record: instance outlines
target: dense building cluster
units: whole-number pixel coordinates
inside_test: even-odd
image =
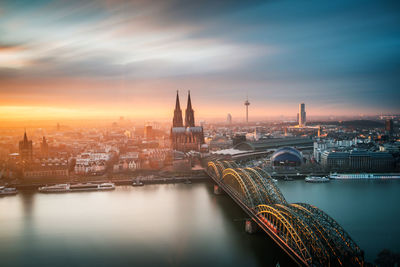
[[[138,124],[123,117],[116,121],[100,126],[68,126],[57,123],[57,127],[29,129],[29,139],[26,131],[22,135],[20,129],[4,130],[0,136],[0,178],[21,179],[32,181],[43,178],[69,178],[73,179],[85,176],[98,176],[127,175],[139,171],[175,171],[189,170],[205,158],[210,157],[224,158],[241,162],[247,166],[260,166],[272,172],[296,173],[309,172],[395,172],[400,171],[400,140],[398,128],[398,117],[379,117],[368,120],[315,122],[306,119],[305,104],[300,104],[297,120],[262,122],[253,123],[249,122],[235,123],[230,114],[223,123],[206,123],[202,120],[197,127],[189,91],[184,116],[180,106],[179,94],[177,93],[172,123],[148,122]]]

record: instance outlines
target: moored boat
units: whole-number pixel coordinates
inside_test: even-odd
[[[56,185],[39,187],[39,192],[46,193],[59,193],[70,192],[89,191],[97,191],[112,190],[116,189],[114,183],[103,183],[99,184],[87,183],[81,183],[79,184],[58,184]]]
[[[4,186],[0,186],[0,196],[15,195],[19,192],[17,190],[16,188],[8,188]]]
[[[308,176],[305,178],[305,182],[314,183],[325,183],[330,181],[329,178],[325,177],[313,176]]]
[[[39,192],[46,193],[56,193],[69,192],[69,184],[57,184],[55,185],[39,187],[38,190]]]
[[[331,173],[328,177],[332,179],[345,180],[354,180],[373,179],[383,179],[381,180],[390,179],[400,179],[400,174],[393,174],[389,173],[385,174],[385,173],[380,174],[372,173],[363,173],[345,174],[335,173]]]

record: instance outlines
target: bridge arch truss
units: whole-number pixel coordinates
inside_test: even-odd
[[[208,163],[207,172],[223,184],[253,212],[255,217],[259,219],[280,239],[305,262],[312,266],[363,266],[364,261],[363,257],[363,253],[356,243],[352,240],[350,236],[333,218],[317,207],[304,203],[299,203],[289,204],[269,174],[261,168],[239,168],[235,162],[229,161],[214,161]]]

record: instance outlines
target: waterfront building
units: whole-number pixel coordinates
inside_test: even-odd
[[[339,152],[325,151],[321,156],[321,161],[322,165],[330,169],[339,170],[344,170],[349,169],[355,171],[390,171],[394,169],[394,159],[392,154],[384,152],[378,152],[362,151],[355,150],[348,152]]]
[[[322,154],[326,151],[336,150],[337,151],[343,151],[350,150],[352,146],[356,144],[356,141],[352,140],[337,140],[329,138],[330,139],[327,139],[315,141],[313,146],[314,148],[313,156],[314,158],[317,162],[321,162],[321,158]]]
[[[32,140],[28,140],[26,132],[26,130],[24,134],[23,140],[19,142],[19,151],[20,159],[23,161],[30,161],[34,158],[33,157]]]
[[[124,160],[120,159],[117,163],[113,165],[113,172],[131,171],[138,169],[138,164],[133,160]]]
[[[291,166],[289,167],[300,166],[303,162],[303,157],[300,151],[292,147],[284,147],[276,150],[271,157],[271,162],[272,166]]]
[[[321,161],[322,165],[328,168],[337,169],[347,169],[349,166],[349,153],[347,152],[335,152],[325,151],[321,156]]]
[[[78,174],[97,174],[105,172],[106,168],[106,162],[110,160],[111,158],[111,153],[103,152],[86,152],[79,154],[76,158],[76,163],[74,169],[75,173]]]
[[[170,135],[172,143],[172,149],[180,151],[187,152],[192,150],[197,151],[201,151],[201,145],[204,144],[204,138],[203,127],[199,126],[195,126],[194,110],[193,110],[191,102],[190,92],[189,90],[188,96],[187,107],[185,113],[185,124],[183,127],[182,112],[180,108],[179,96],[177,91],[176,104],[174,112],[173,124]]]
[[[139,152],[127,152],[123,154],[120,154],[119,159],[119,161],[113,165],[113,171],[115,172],[128,171],[133,171],[140,168],[141,167],[140,162],[139,156]]]
[[[106,168],[106,162],[104,161],[97,161],[95,162],[91,161],[93,162],[83,163],[76,163],[74,168],[75,174],[83,175],[92,174],[101,174],[105,172]]]
[[[44,158],[40,160],[38,158],[33,162],[24,168],[23,175],[24,179],[30,179],[51,178],[65,178],[69,176],[69,171],[68,160],[61,158]]]

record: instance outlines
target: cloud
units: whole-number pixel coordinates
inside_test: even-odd
[[[56,97],[74,94],[67,88],[67,83],[79,88],[79,98],[93,99],[92,90],[84,90],[83,86],[94,86],[103,83],[110,85],[101,89],[95,98],[101,104],[114,93],[113,84],[123,84],[134,87],[133,93],[144,90],[140,95],[149,98],[158,91],[157,97],[166,97],[173,88],[188,87],[201,91],[199,95],[206,103],[210,94],[216,94],[233,107],[247,93],[264,104],[272,101],[293,105],[305,98],[317,106],[331,105],[334,100],[345,109],[356,106],[361,110],[378,110],[399,111],[399,105],[393,100],[400,97],[397,87],[399,83],[400,8],[396,2],[365,1],[362,5],[357,1],[337,1],[333,3],[282,1],[179,1],[37,1],[33,4],[26,2],[7,1],[2,8],[4,16],[0,17],[0,79],[11,84],[19,84],[15,94],[20,90],[45,98],[49,95]],[[0,86],[0,96],[4,96],[9,87]],[[33,91],[29,85],[40,83]],[[63,81],[66,85],[62,86],[54,80]],[[79,81],[94,81],[77,85]],[[386,99],[379,103],[373,99]],[[7,92],[7,98],[14,93]]]

